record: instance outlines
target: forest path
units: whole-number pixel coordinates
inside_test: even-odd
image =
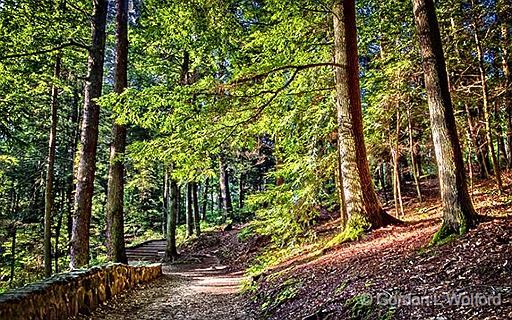
[[[239,294],[240,283],[243,278],[243,273],[229,271],[227,267],[220,264],[214,256],[204,255],[190,258],[183,263],[163,266],[164,276],[150,283],[125,293],[97,309],[90,315],[82,319],[106,319],[110,320],[127,319],[184,319],[188,320],[197,319],[253,319],[253,317],[244,310],[244,300]]]

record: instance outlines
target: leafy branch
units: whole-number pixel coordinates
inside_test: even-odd
[[[91,49],[87,45],[74,41],[70,41],[65,43],[64,43],[52,48],[44,49],[36,51],[23,53],[0,56],[0,61],[6,60],[9,59],[25,57],[39,55],[48,53],[61,50],[68,47],[76,47],[87,50]]]

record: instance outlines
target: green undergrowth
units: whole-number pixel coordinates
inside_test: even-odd
[[[371,227],[370,223],[363,217],[358,215],[353,217],[353,218],[349,220],[347,225],[343,231],[335,236],[324,246],[324,250],[331,248],[346,242],[350,242],[358,240],[362,238],[365,234]]]
[[[271,268],[295,257],[299,260],[299,264],[305,263],[313,260],[324,254],[326,249],[330,248],[345,242],[359,240],[366,232],[371,227],[365,218],[356,216],[348,222],[347,226],[344,231],[329,239],[328,237],[318,237],[312,234],[301,237],[296,237],[285,246],[280,242],[273,242],[259,255],[253,260],[246,272],[248,280],[243,283],[242,289],[247,292],[253,292],[257,291],[258,285],[255,279],[259,279],[262,274],[266,274]],[[260,232],[256,224],[250,224],[242,229],[238,235],[239,241],[245,241],[253,235]],[[278,278],[286,269],[278,273],[274,273],[267,276],[268,280],[274,277]]]
[[[250,224],[248,224],[248,225],[241,229],[239,233],[237,234],[237,238],[240,242],[244,242],[256,235],[256,231],[254,225]]]
[[[396,309],[392,307],[383,310],[377,305],[372,297],[370,293],[362,293],[352,297],[346,301],[344,306],[348,309],[349,313],[349,319],[354,320],[368,320],[372,319],[385,320],[390,320],[394,318],[395,313]]]
[[[464,219],[462,219],[463,222],[457,230],[455,230],[447,225],[443,223],[441,227],[435,234],[429,245],[432,246],[437,246],[446,244],[451,242],[455,240],[459,237],[464,234],[468,231],[467,225]]]
[[[281,284],[277,293],[264,297],[264,301],[261,306],[261,310],[265,313],[267,313],[274,309],[283,303],[291,300],[297,297],[303,285],[302,281],[298,279],[288,279]]]
[[[300,261],[304,263],[317,258],[321,252],[321,249],[326,242],[321,239],[312,239],[305,239],[301,242],[296,242],[284,247],[280,247],[274,244],[269,245],[261,254],[254,258],[248,269],[246,271],[247,280],[242,284],[242,290],[245,292],[255,292],[258,288],[257,279],[268,272],[271,268],[300,255],[304,255]],[[269,281],[278,280],[283,273],[289,269],[284,269],[283,271],[272,273],[265,278]]]

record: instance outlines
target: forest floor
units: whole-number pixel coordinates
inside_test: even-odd
[[[340,232],[338,220],[328,219],[316,226],[316,246],[305,246],[303,250],[276,262],[256,276],[244,278],[244,270],[258,261],[268,248],[268,238],[253,234],[248,237],[240,237],[241,230],[207,232],[181,249],[182,258],[178,264],[164,266],[164,277],[127,293],[95,311],[88,319],[300,319],[304,320],[323,319],[411,319],[434,320],[469,319],[512,319],[512,193],[498,195],[491,180],[476,182],[471,192],[475,206],[480,216],[480,224],[465,235],[439,246],[430,247],[429,243],[441,222],[441,207],[435,180],[428,180],[422,186],[425,198],[422,204],[405,196],[405,211],[401,218],[406,224],[387,227],[371,232],[358,241],[327,248],[320,246]],[[512,173],[505,173],[506,185],[512,185]],[[247,291],[240,295],[239,288],[244,280]],[[390,213],[394,213],[394,208],[386,207]]]
[[[512,319],[512,197],[510,193],[499,196],[491,180],[480,181],[472,187],[473,202],[480,216],[480,224],[465,235],[439,246],[430,246],[429,242],[441,224],[441,205],[435,180],[429,180],[422,186],[425,198],[422,204],[411,198],[405,200],[405,212],[400,218],[407,223],[400,226],[390,226],[371,232],[358,241],[320,250],[307,250],[271,268],[254,280],[253,308],[259,310],[259,317],[265,319],[301,319],[305,320],[322,319],[426,319],[437,320],[460,319]],[[340,231],[335,220],[319,226],[317,234],[325,233],[328,238]],[[512,177],[509,171],[505,176],[507,185],[511,185]],[[394,208],[387,207],[388,212],[395,214]]]
[[[183,256],[177,264],[167,264],[163,266],[163,276],[156,280],[120,295],[106,304],[102,305],[90,315],[81,317],[80,319],[103,319],[108,320],[131,319],[161,319],[165,320],[178,319],[189,320],[212,319],[253,319],[252,315],[245,308],[246,304],[242,303],[243,299],[239,294],[240,282],[243,278],[243,273],[231,270],[220,264],[218,259],[210,255],[197,255]]]

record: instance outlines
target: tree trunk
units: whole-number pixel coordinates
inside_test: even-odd
[[[163,191],[163,213],[162,228],[162,232],[165,238],[167,238],[167,229],[169,210],[170,210],[169,205],[171,202],[169,196],[170,198],[170,190],[171,188],[169,184],[170,182],[169,172],[169,168],[165,165],[164,166]]]
[[[220,193],[220,197],[221,201],[222,211],[224,215],[224,220],[225,222],[228,218],[233,219],[233,210],[230,192],[229,187],[229,176],[228,174],[224,156],[222,154],[219,158],[219,167]]]
[[[403,216],[403,204],[401,192],[401,179],[399,162],[400,154],[399,146],[400,132],[400,121],[401,123],[399,106],[397,106],[396,131],[396,138],[395,145],[390,145],[391,152],[391,156],[393,161],[393,189],[395,204],[395,210],[397,216]]]
[[[200,230],[200,215],[199,211],[198,190],[198,186],[197,182],[192,182],[192,193],[193,211],[194,225],[196,236],[199,236],[201,231]]]
[[[480,177],[484,178],[488,176],[489,174],[485,159],[486,157],[483,149],[480,143],[479,143],[477,135],[475,131],[475,127],[473,123],[471,111],[467,103],[465,103],[465,110],[467,115],[467,119],[470,137],[471,142],[475,149],[476,158],[479,165],[480,171]]]
[[[192,236],[194,231],[194,227],[193,206],[193,186],[192,182],[188,182],[187,185],[186,209],[186,226],[187,224],[186,236],[187,238]]]
[[[209,190],[209,178],[207,177],[205,181],[204,186],[202,204],[202,220],[206,222],[207,220],[207,206]]]
[[[239,183],[239,201],[238,206],[240,213],[242,209],[243,209],[244,205],[245,189],[244,191],[245,175],[242,171],[240,174]]]
[[[214,213],[215,207],[215,193],[217,188],[215,188],[215,184],[212,184],[212,187],[210,187],[210,212],[213,213]]]
[[[54,202],[53,186],[54,174],[54,168],[56,148],[56,140],[58,116],[57,114],[58,104],[58,98],[59,90],[56,84],[53,83],[51,91],[51,109],[50,114],[51,120],[49,138],[46,179],[45,202],[44,225],[44,252],[45,276],[48,277],[52,274],[52,258],[51,253],[52,249],[51,242],[51,234],[52,214]],[[54,74],[55,79],[60,78],[61,62],[61,54],[57,53],[55,57]]]
[[[126,147],[126,126],[118,124],[114,121],[112,129],[112,142],[110,148],[110,165],[108,179],[106,213],[107,221],[107,246],[109,259],[114,262],[127,263],[124,238],[124,155]],[[116,0],[116,52],[115,75],[114,92],[121,95],[127,87],[128,39],[128,4],[129,0]]]
[[[431,128],[439,174],[439,179],[443,209],[443,225],[434,238],[434,243],[441,240],[452,234],[461,234],[476,224],[477,217],[468,192],[461,149],[457,133],[455,119],[448,84],[446,68],[439,29],[433,0],[412,0],[415,19],[423,63],[425,82],[430,115]]]
[[[501,61],[504,80],[504,84],[505,92],[503,102],[505,109],[505,113],[507,121],[506,138],[507,150],[508,152],[509,168],[512,168],[512,87],[512,79],[510,55],[509,49],[510,47],[510,26],[512,22],[511,13],[511,7],[510,0],[498,0],[497,4],[498,12],[498,21],[500,26],[501,40]]]
[[[67,223],[68,253],[71,249],[72,227],[72,217],[74,197],[75,185],[73,180],[75,167],[75,158],[78,146],[80,136],[79,113],[79,92],[76,87],[73,92],[72,109],[70,115],[70,121],[72,125],[72,130],[69,136],[70,138],[68,142],[68,166],[67,191]]]
[[[61,231],[63,218],[65,210],[66,198],[66,191],[63,187],[61,190],[60,208],[55,231],[55,247],[54,251],[55,251],[54,255],[55,263],[55,273],[59,273],[59,248]]]
[[[378,228],[396,220],[385,213],[375,192],[369,168],[363,135],[362,118],[359,83],[359,74],[355,12],[355,0],[336,0],[333,9],[334,35],[335,62],[341,66],[335,68],[336,103],[338,123],[338,140],[342,174],[348,219],[347,228],[358,229]]]
[[[14,282],[15,271],[16,255],[16,244],[17,228],[15,224],[15,222],[12,226],[11,231],[11,258],[10,273],[10,277],[9,282],[11,287],[13,286]]]
[[[504,133],[501,125],[502,121],[499,108],[499,104],[496,102],[494,102],[494,117],[496,125],[497,154],[498,162],[501,168],[502,162],[507,168],[509,165],[509,161],[506,150],[505,145],[506,138],[504,137]]]
[[[469,193],[471,197],[473,189],[473,184],[474,176],[472,162],[472,157],[474,146],[474,145],[471,138],[472,138],[468,128],[468,141],[469,139],[468,148],[467,161],[469,177]]]
[[[73,222],[70,257],[70,265],[71,269],[75,269],[88,265],[89,261],[89,234],[95,171],[96,153],[98,137],[99,115],[99,107],[94,99],[101,97],[103,78],[103,73],[105,42],[106,36],[105,32],[108,0],[93,0],[92,31],[92,44],[89,51],[87,80],[85,85],[84,102],[79,162],[78,167],[75,200],[75,211],[73,217]]]
[[[176,181],[171,179],[167,185],[170,189],[170,197],[167,197],[167,200],[171,200],[171,203],[167,203],[166,207],[170,209],[167,215],[167,227],[166,236],[167,243],[165,256],[167,261],[174,261],[178,255],[176,245],[176,223],[179,210],[179,190]]]
[[[409,150],[411,161],[411,167],[417,194],[418,200],[421,204],[422,200],[423,202],[422,197],[421,188],[420,183],[419,172],[416,159],[417,159],[415,147],[415,141],[414,143],[413,133],[412,116],[410,108],[407,109],[408,121],[409,146]]]
[[[180,185],[178,185],[177,188],[178,188],[177,197],[177,201],[178,209],[176,214],[177,216],[177,225],[181,225],[183,223],[181,211],[182,211],[182,200],[183,202],[182,195],[182,189]]]
[[[484,59],[482,46],[480,40],[478,33],[478,29],[475,22],[474,27],[474,35],[477,52],[478,64],[479,71],[481,83],[483,105],[483,109],[485,128],[485,134],[487,142],[488,147],[490,151],[492,165],[498,188],[499,194],[503,194],[503,186],[501,176],[501,171],[495,150],[492,136],[492,132],[491,113],[488,94],[487,84],[486,73],[484,65]]]
[[[340,212],[341,224],[344,229],[347,223],[348,218],[347,209],[344,191],[344,187],[342,173],[342,165],[340,157],[339,146],[338,139],[336,142],[337,158],[335,173],[335,179],[337,189],[338,199],[340,207]]]

